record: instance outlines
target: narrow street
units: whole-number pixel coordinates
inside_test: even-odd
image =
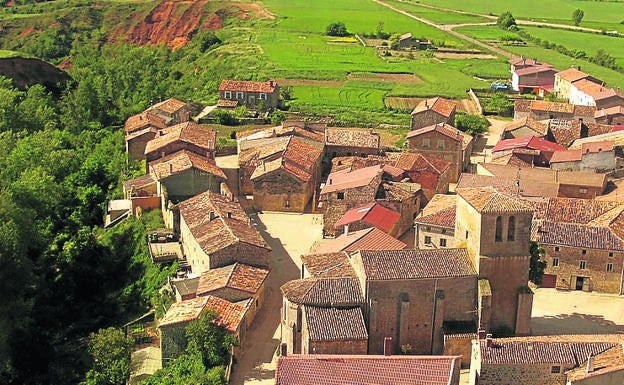
[[[277,357],[275,353],[281,339],[280,319],[282,300],[280,286],[289,280],[296,279],[300,276],[301,255],[308,252],[313,243],[321,238],[322,230],[321,214],[263,213],[251,216],[253,222],[272,249],[271,258],[271,272],[267,281],[265,302],[260,312],[247,332],[245,339],[245,345],[240,351],[230,379],[230,384],[234,385],[251,384],[273,384],[276,361]]]

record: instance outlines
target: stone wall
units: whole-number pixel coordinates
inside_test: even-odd
[[[214,149],[210,150],[185,141],[177,140],[151,152],[147,154],[145,154],[145,158],[148,163],[154,160],[159,159],[173,153],[184,149],[209,159],[214,159]],[[206,144],[208,146],[208,138]]]
[[[239,262],[253,266],[268,268],[269,266],[269,262],[270,250],[240,241],[214,253],[209,257],[210,263],[209,269],[226,266],[234,263]]]
[[[309,182],[304,182],[294,177],[284,170],[277,170],[253,180],[253,193],[254,199],[253,204],[255,209],[259,210],[272,211],[295,212],[303,213],[307,205],[310,201],[314,193],[315,181],[311,178]]]
[[[173,201],[179,201],[183,197],[191,197],[209,190],[216,193],[220,193],[220,186],[223,181],[223,179],[212,174],[193,168],[185,171],[168,177],[159,182],[166,187],[168,198]]]
[[[126,149],[128,156],[129,160],[135,160],[139,161],[145,159],[145,153],[146,143],[155,138],[155,132],[150,131],[126,141]]]
[[[504,365],[482,364],[478,384],[483,385],[517,384],[528,385],[566,385],[566,376],[561,369],[559,373],[551,373],[552,366],[559,366],[564,369],[564,364],[532,364]],[[570,369],[570,367],[565,367],[565,370]]]
[[[472,340],[477,338],[477,333],[469,333],[465,334],[453,335],[444,335],[444,349],[443,354],[446,356],[461,356],[461,368],[469,368],[471,360],[471,352]]]
[[[427,110],[411,115],[411,130],[415,130],[426,127],[436,124],[441,123],[454,124],[454,117],[455,113],[453,112],[449,118],[439,114],[432,110]]]
[[[346,146],[326,145],[324,150],[325,154],[325,158],[330,160],[336,157],[356,156],[360,156],[364,157],[368,155],[376,155],[380,152],[378,148],[370,148],[355,146]]]
[[[320,196],[323,203],[323,230],[325,235],[334,236],[334,225],[348,210],[374,202],[377,188],[381,182],[381,175],[377,175],[369,185],[361,187],[327,193]],[[338,193],[344,193],[344,199],[338,199]]]
[[[307,350],[304,350],[303,354],[337,354],[360,355],[366,355],[367,353],[368,340],[364,339],[365,340],[349,340],[327,341],[309,341],[308,344]]]
[[[454,229],[450,229],[428,225],[422,225],[418,225],[417,234],[418,237],[417,242],[418,248],[426,249],[455,248],[460,246],[463,242],[458,241],[454,236]],[[429,237],[432,241],[429,244],[425,243],[425,237]],[[443,239],[446,241],[446,246],[442,246],[440,240]]]
[[[461,140],[455,140],[448,137],[435,131],[431,131],[409,138],[408,141],[408,149],[413,152],[420,153],[427,156],[443,159],[452,163],[450,175],[449,177],[451,182],[456,182],[464,167],[463,150]],[[468,148],[466,153],[469,153]]]

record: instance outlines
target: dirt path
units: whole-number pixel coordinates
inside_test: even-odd
[[[320,215],[310,214],[264,213],[251,216],[253,222],[272,249],[271,258],[271,271],[266,284],[266,296],[262,309],[247,332],[244,346],[237,357],[237,364],[234,366],[229,384],[235,385],[250,384],[265,385],[274,384],[274,373],[277,358],[275,354],[281,338],[280,319],[282,304],[281,285],[288,281],[300,277],[300,255],[308,252],[312,244],[322,236],[322,220],[319,220]]]

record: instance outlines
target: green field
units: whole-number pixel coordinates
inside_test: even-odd
[[[491,20],[484,17],[454,12],[449,12],[433,9],[428,7],[424,7],[418,4],[402,0],[387,0],[385,2],[397,8],[408,12],[413,15],[432,21],[438,24],[450,24],[473,23],[486,22]]]
[[[0,49],[0,59],[12,58],[17,57],[27,57],[30,56],[19,52],[17,52],[8,50],[4,50]]]

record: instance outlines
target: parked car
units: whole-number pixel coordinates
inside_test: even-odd
[[[505,83],[499,82],[495,82],[491,84],[491,89],[498,90],[508,90],[510,89],[510,85]]]

